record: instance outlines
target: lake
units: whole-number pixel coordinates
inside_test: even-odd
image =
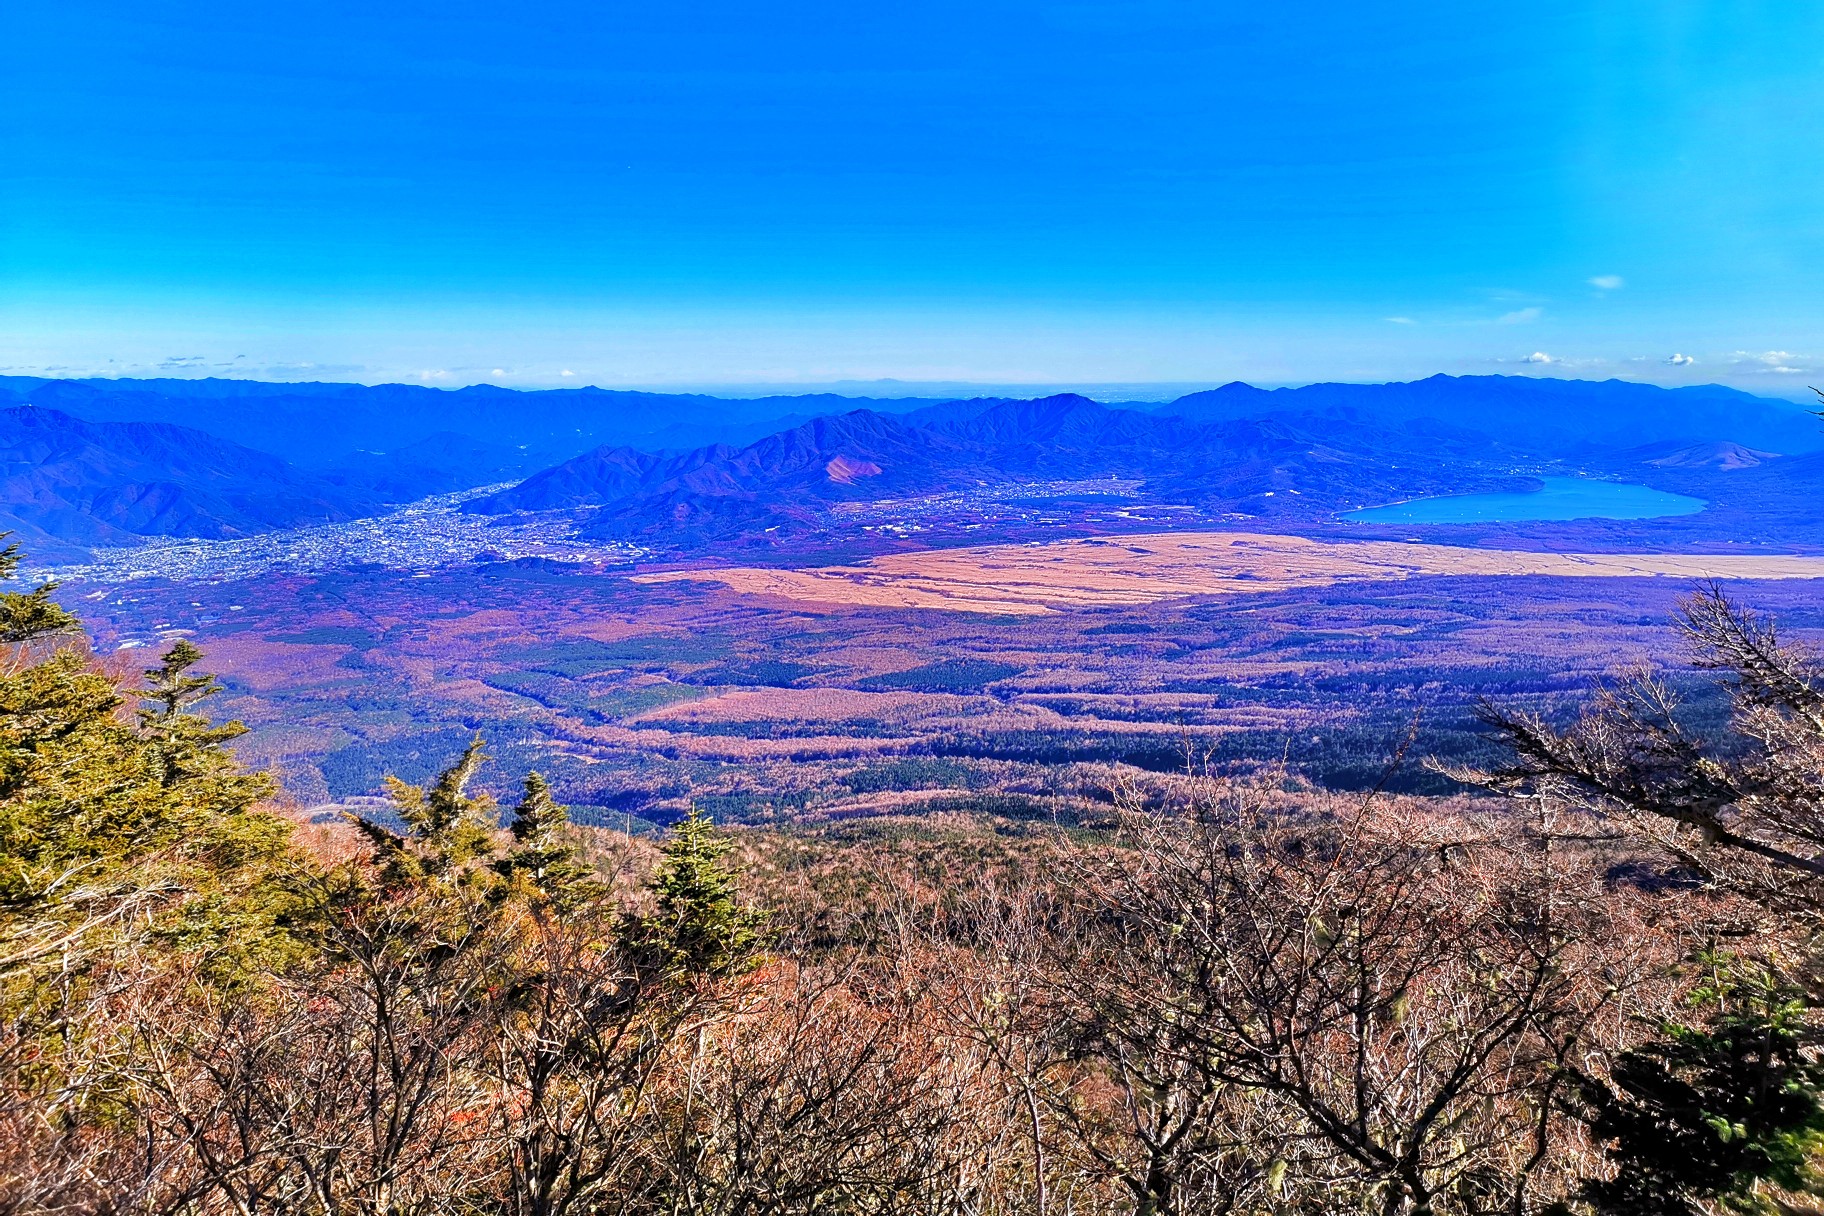
[[[1547,477],[1538,491],[1439,496],[1415,499],[1346,513],[1343,518],[1360,522],[1395,524],[1440,524],[1581,519],[1585,518],[1638,519],[1690,514],[1704,509],[1705,500],[1635,485],[1583,478]]]

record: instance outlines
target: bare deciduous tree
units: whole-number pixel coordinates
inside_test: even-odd
[[[1268,1099],[1288,1117],[1279,1148],[1282,1187],[1307,1180],[1352,1188],[1387,1213],[1455,1206],[1464,1211],[1527,1211],[1569,1189],[1578,1130],[1554,1112],[1564,1061],[1621,1032],[1616,1001],[1654,974],[1657,952],[1640,948],[1625,893],[1605,892],[1588,866],[1560,862],[1547,836],[1442,824],[1379,808],[1374,799],[1339,812],[1268,806],[1259,793],[1226,785],[1170,815],[1140,812],[1125,798],[1124,849],[1095,854],[1076,874],[1076,889],[1104,942],[1085,990],[1136,1059],[1154,1053],[1206,1078],[1210,1091],[1234,1090]]]
[[[1700,666],[1721,673],[1731,709],[1728,738],[1708,739],[1691,731],[1678,696],[1666,679],[1644,671],[1632,672],[1598,695],[1573,723],[1559,727],[1537,712],[1484,705],[1480,713],[1512,749],[1514,762],[1493,771],[1464,773],[1466,778],[1502,792],[1551,796],[1603,816],[1628,833],[1660,847],[1695,875],[1775,903],[1824,903],[1824,698],[1815,657],[1780,640],[1773,626],[1731,603],[1717,585],[1710,585],[1681,605],[1682,628]]]

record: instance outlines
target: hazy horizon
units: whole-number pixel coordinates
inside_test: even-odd
[[[509,381],[489,378],[424,380],[302,374],[283,376],[236,374],[233,370],[198,372],[182,369],[152,375],[123,372],[116,374],[30,373],[0,367],[0,376],[105,382],[112,380],[238,380],[274,384],[349,384],[369,386],[396,384],[456,391],[468,387],[492,386],[515,391],[588,388],[616,391],[742,399],[823,395],[880,400],[983,396],[1031,398],[1073,393],[1106,403],[1158,404],[1239,382],[1261,389],[1296,388],[1325,383],[1364,384],[1404,383],[1429,378],[1423,375],[1394,379],[1218,379],[1147,382],[903,380],[897,379],[712,383],[670,382],[603,383],[572,377],[554,383]],[[1508,375],[1539,379],[1593,381],[1614,379],[1663,387],[1725,387],[1803,405],[1817,400],[1815,390],[1804,384],[1732,384],[1698,378],[1677,382],[1626,375],[1602,376],[1511,371],[1436,373],[1430,375]]]

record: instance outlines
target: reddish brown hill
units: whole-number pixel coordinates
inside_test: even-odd
[[[1647,462],[1652,465],[1664,468],[1710,468],[1729,470],[1757,467],[1765,462],[1779,457],[1779,453],[1762,451],[1731,442],[1713,442],[1683,447]]]

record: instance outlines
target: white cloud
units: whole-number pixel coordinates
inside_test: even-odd
[[[496,377],[503,376],[505,373],[504,369],[496,368],[491,370],[491,374]]]
[[[1544,352],[1537,351],[1522,359],[1521,363],[1534,364],[1552,364],[1558,362],[1554,357]]]
[[[1532,306],[1509,312],[1498,318],[1498,323],[1505,324],[1517,324],[1530,322],[1538,319],[1543,313],[1543,308],[1536,306]]]
[[[561,376],[567,378],[573,378],[576,374],[572,369],[563,369],[560,373]]]
[[[1675,366],[1688,366],[1697,362],[1694,357],[1681,353],[1676,353],[1670,357],[1665,362]]]
[[[1608,274],[1595,276],[1587,280],[1590,285],[1600,290],[1606,291],[1619,290],[1625,286],[1625,280],[1619,275]]]
[[[1790,352],[1777,350],[1761,352],[1735,351],[1736,362],[1760,365],[1749,370],[1775,374],[1804,374],[1811,370],[1807,365],[1812,362],[1811,356],[1797,355]]]
[[[440,369],[428,369],[417,372],[418,378],[425,381],[450,379],[451,374],[448,370]]]
[[[1390,323],[1402,325],[1410,325],[1415,324],[1414,319],[1404,316],[1391,316],[1384,319]]]

